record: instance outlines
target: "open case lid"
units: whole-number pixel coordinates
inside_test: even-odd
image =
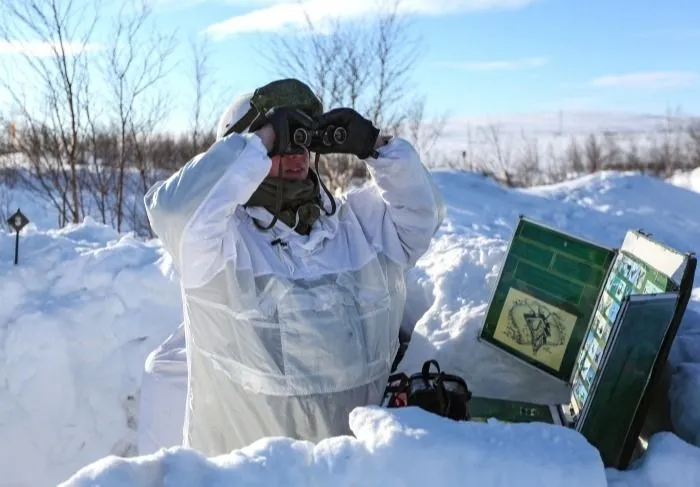
[[[481,341],[494,347],[541,372],[545,379],[553,379],[568,389],[578,353],[581,348],[612,262],[616,254],[614,250],[521,216],[511,239],[506,258],[499,275],[479,337]]]
[[[589,333],[595,325],[597,313],[608,305],[605,289],[611,285],[614,262],[617,267],[630,259],[638,263],[635,267],[650,271],[648,276],[636,275],[635,279],[649,286],[631,290],[635,294],[650,294],[678,289],[690,266],[694,266],[694,257],[655,241],[641,230],[628,230],[620,249],[612,249],[556,229],[521,215],[514,231],[479,334],[480,341],[494,347],[571,389],[573,385],[575,371]]]
[[[696,265],[695,256],[678,251],[654,240],[642,231],[628,231],[606,281],[586,341],[579,354],[573,380],[573,390],[570,401],[562,408],[562,412],[596,447],[600,448],[607,466],[624,468],[630,459],[649,407],[652,390],[656,387],[692,290]],[[620,368],[626,359],[627,374],[620,376]],[[617,405],[612,410],[607,407],[613,403]],[[633,355],[639,359],[628,361]]]
[[[663,244],[652,239],[652,235],[644,233],[640,230],[629,230],[625,237],[619,252],[627,253],[637,258],[667,277],[678,287],[680,287],[693,255],[689,253],[684,253]]]
[[[658,353],[669,331],[679,299],[679,292],[674,291],[657,294],[632,294],[624,296],[612,332],[613,336],[606,349],[600,363],[601,367],[593,374],[593,382],[588,389],[580,382],[574,394],[584,395],[585,402],[575,427],[600,453],[605,466],[619,468],[628,438],[635,442],[639,432],[634,430],[633,424],[650,377],[658,363]]]
[[[647,383],[642,394],[622,447],[616,468],[626,468],[631,460],[637,440],[643,427],[651,403],[653,392],[659,389],[667,360],[669,354],[692,294],[697,264],[697,260],[694,252],[680,252],[666,245],[652,240],[653,236],[640,230],[627,232],[621,251],[622,251],[647,262],[658,271],[669,277],[671,285],[668,290],[676,290],[678,294],[678,301],[670,324],[659,349]]]
[[[638,346],[654,346],[654,354],[645,367],[649,378],[629,399],[625,422],[629,426],[610,448],[609,463],[618,468],[624,468],[631,458],[648,410],[652,391],[656,388],[691,295],[696,268],[695,254],[679,251],[657,241],[641,230],[628,230],[620,249],[611,249],[552,228],[521,216],[511,239],[479,336],[481,341],[539,371],[556,384],[567,385],[572,404],[578,393],[581,410],[596,393],[596,375],[605,373],[607,358],[627,349],[637,354],[634,333],[615,348],[618,337],[628,337],[632,328],[638,327],[643,313],[626,316],[631,302],[634,309],[650,306],[672,306],[658,312],[660,317],[653,325],[662,334]],[[580,376],[587,376],[587,359],[592,364],[600,364],[599,371],[589,377],[590,385],[583,391]],[[592,418],[601,413],[592,411],[589,404],[587,415]],[[592,347],[594,339],[601,347]],[[567,424],[570,418],[562,417]]]

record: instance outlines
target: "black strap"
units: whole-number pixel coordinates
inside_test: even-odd
[[[430,369],[431,365],[435,365],[436,370],[437,368],[437,373],[440,374],[442,372],[438,363],[435,359],[432,359],[427,361],[423,364],[422,370],[421,374],[425,377],[429,377],[430,373]]]
[[[435,388],[441,412],[441,414],[447,416],[450,410],[451,406],[451,401],[450,396],[447,392],[443,380],[443,373],[441,372],[435,382]]]
[[[446,414],[449,409],[449,397],[446,391],[442,380],[443,374],[437,361],[433,359],[424,362],[421,372],[426,388],[431,388],[431,382],[433,383],[433,387],[435,391],[440,414]],[[434,375],[431,374],[430,369],[434,365],[438,372]]]
[[[424,386],[429,389],[432,379],[430,371],[431,365],[434,365],[437,370],[438,377],[441,373],[441,369],[437,361],[433,359],[427,361],[423,364],[421,372],[421,376],[424,382]]]

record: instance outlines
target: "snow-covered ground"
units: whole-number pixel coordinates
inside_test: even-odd
[[[180,447],[137,458],[124,458],[135,454],[141,373],[146,355],[177,327],[181,317],[177,278],[157,241],[146,242],[88,220],[82,224],[60,230],[29,225],[21,235],[19,267],[13,265],[14,235],[0,233],[0,460],[0,485],[10,487],[55,485],[64,481],[66,487],[265,485],[421,486],[433,483],[499,486],[536,486],[687,487],[700,485],[700,292],[700,279],[670,359],[671,380],[669,395],[676,434],[660,433],[650,439],[648,452],[633,469],[623,472],[604,468],[595,449],[575,431],[541,424],[457,423],[416,410],[357,409],[350,418],[355,437],[331,438],[316,445],[284,439],[266,439],[230,455],[207,459]],[[601,173],[567,183],[518,191],[505,189],[476,174],[434,171],[448,207],[447,218],[428,253],[410,275],[411,314],[420,317],[412,344],[401,368],[413,371],[424,359],[437,357],[444,369],[464,375],[473,393],[547,401],[549,390],[533,388],[531,377],[509,358],[478,345],[474,340],[518,215],[522,214],[603,244],[618,246],[629,228],[642,228],[678,250],[700,250],[700,193],[685,189],[691,177],[669,183],[634,174]],[[33,221],[48,222],[52,219],[27,198],[21,207]]]

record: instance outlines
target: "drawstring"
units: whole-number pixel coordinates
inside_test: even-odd
[[[320,159],[320,153],[316,153],[315,156],[315,164],[314,162],[315,169],[319,182],[329,199],[331,203],[332,208],[330,213],[326,211],[323,203],[321,206],[326,215],[329,216],[333,215],[336,211],[336,203],[334,198],[324,183],[320,175],[319,169],[318,167]]]

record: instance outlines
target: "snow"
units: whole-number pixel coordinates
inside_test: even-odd
[[[700,168],[693,169],[695,170],[684,172],[679,172],[668,179],[670,183],[696,192],[700,192]]]
[[[60,230],[50,228],[52,217],[45,207],[33,206],[34,200],[15,192],[9,207],[20,206],[33,223],[22,231],[19,266],[13,266],[14,234],[0,233],[0,458],[0,484],[16,487],[52,485],[79,486],[279,485],[300,486],[312,485],[423,486],[439,478],[443,484],[551,486],[700,486],[700,279],[669,359],[669,397],[674,433],[658,433],[650,438],[647,454],[627,472],[604,468],[595,449],[575,431],[543,424],[455,423],[415,409],[383,410],[372,407],[355,409],[350,422],[355,437],[330,438],[315,445],[283,438],[263,439],[242,450],[207,460],[191,450],[175,447],[150,455],[136,456],[140,387],[145,358],[179,325],[182,315],[177,279],[170,262],[157,240],[145,241],[130,234],[121,234],[91,219]],[[410,274],[408,315],[417,319],[414,337],[401,369],[412,372],[427,358],[437,358],[444,369],[464,376],[474,393],[544,402],[560,399],[563,394],[505,355],[481,345],[475,340],[517,217],[521,214],[608,246],[619,246],[627,229],[642,228],[674,248],[697,251],[700,246],[700,194],[679,180],[667,182],[631,173],[604,172],[562,184],[512,191],[476,174],[437,170],[433,172],[448,206],[447,217],[429,251]]]
[[[623,472],[607,469],[608,487],[661,487],[694,486],[700,485],[700,448],[691,448],[676,436],[666,432],[660,432],[651,438],[646,455],[633,468]]]
[[[373,407],[355,409],[349,418],[354,437],[334,437],[316,444],[279,438],[262,440],[230,455],[207,459],[191,451],[175,448],[148,456],[128,460],[106,459],[85,469],[64,485],[72,487],[94,486],[98,480],[104,485],[156,486],[163,482],[170,487],[189,487],[195,485],[208,485],[267,486],[324,486],[328,485],[380,487],[431,485],[437,477],[446,485],[459,485],[460,479],[494,487],[527,486],[548,487],[593,487],[606,485],[606,476],[596,451],[572,430],[537,424],[457,423],[413,408],[392,412]]]
[[[52,485],[78,468],[102,455],[134,453],[138,406],[138,394],[144,357],[169,333],[181,313],[177,306],[177,282],[169,278],[167,259],[159,245],[138,240],[129,235],[119,235],[107,227],[88,220],[81,225],[42,232],[28,226],[21,236],[19,265],[14,267],[14,236],[0,234],[0,303],[0,433],[0,469],[2,481],[14,486]]]

